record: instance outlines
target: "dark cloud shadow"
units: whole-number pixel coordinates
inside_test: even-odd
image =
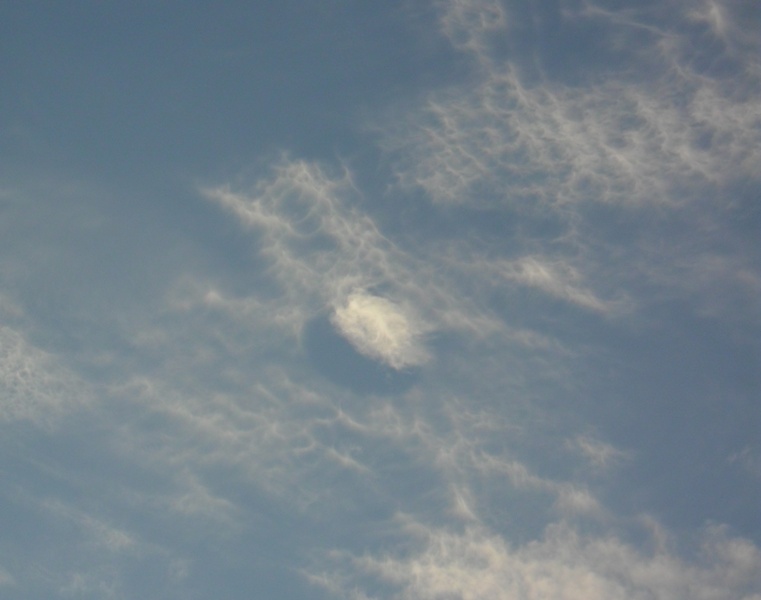
[[[337,333],[326,314],[321,314],[309,322],[305,328],[303,339],[303,346],[314,368],[322,375],[334,383],[360,393],[388,395],[399,394],[410,388],[419,377],[418,369],[397,370],[364,356],[356,351],[350,343]]]

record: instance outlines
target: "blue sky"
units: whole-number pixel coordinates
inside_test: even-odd
[[[591,1],[435,0],[286,2],[17,2],[0,5],[0,512],[0,593],[5,598],[224,598],[628,600],[632,599],[761,599],[761,264],[759,199],[761,152],[761,16],[752,3],[733,0],[635,2]]]

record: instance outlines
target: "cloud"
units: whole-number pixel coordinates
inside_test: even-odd
[[[691,245],[685,240],[683,252],[672,256],[671,262],[666,264],[649,261],[646,265],[639,265],[652,281],[659,283],[664,289],[671,289],[670,295],[692,296],[696,312],[702,316],[721,319],[725,323],[739,322],[745,327],[761,325],[761,314],[756,301],[761,293],[761,265],[752,247],[753,241],[744,242],[742,234],[731,238],[731,232],[723,230],[719,236],[704,233],[701,246]],[[716,215],[716,224],[721,226],[721,216]]]
[[[60,596],[77,598],[86,595],[108,598],[127,598],[144,584],[134,582],[134,571],[150,572],[155,579],[179,583],[174,574],[178,561],[168,549],[157,541],[156,531],[146,532],[145,523],[119,512],[119,502],[107,502],[109,498],[100,494],[100,485],[86,488],[87,497],[70,497],[65,491],[49,485],[42,494],[31,486],[9,485],[4,496],[8,507],[19,520],[20,531],[14,528],[9,537],[14,553],[3,552],[8,558],[9,568],[5,583],[0,569],[0,584],[12,585],[19,593],[36,597]],[[44,531],[44,543],[16,537],[30,531]],[[66,485],[75,487],[82,482],[69,480]],[[25,519],[33,519],[32,526]]]
[[[466,78],[430,92],[416,108],[399,111],[376,126],[399,191],[421,190],[433,204],[461,217],[463,209],[502,215],[506,222],[521,224],[508,238],[516,247],[514,253],[479,261],[456,257],[474,268],[534,288],[592,312],[626,318],[657,305],[687,298],[696,315],[733,320],[742,327],[758,323],[759,314],[752,304],[760,283],[754,241],[737,223],[753,218],[761,150],[761,106],[756,100],[761,84],[761,51],[755,18],[741,2],[728,0],[695,3],[675,1],[625,9],[602,1],[538,8],[507,0],[454,0],[438,3],[441,34],[474,63]],[[568,43],[578,50],[565,52]]]
[[[139,544],[133,535],[123,529],[114,526],[76,507],[65,504],[58,500],[43,500],[40,507],[49,512],[59,519],[73,522],[98,549],[116,553],[125,552],[138,552]]]
[[[751,259],[739,259],[740,245],[722,245],[727,229],[692,246],[683,243],[698,211],[709,221],[730,203],[720,191],[756,176],[758,113],[747,85],[698,68],[690,60],[691,27],[703,27],[730,45],[739,24],[725,3],[707,3],[673,27],[652,23],[638,7],[619,12],[589,3],[563,5],[572,33],[596,23],[614,31],[603,43],[620,42],[623,66],[650,67],[654,52],[667,59],[645,78],[595,65],[576,83],[541,65],[535,70],[506,49],[520,29],[515,2],[453,0],[439,3],[441,33],[475,61],[468,84],[436,91],[384,138],[402,188],[419,187],[433,203],[424,215],[448,227],[399,234],[379,216],[397,199],[366,197],[349,167],[283,157],[250,186],[218,185],[203,193],[247,230],[253,254],[230,282],[196,264],[167,272],[168,287],[159,311],[134,318],[111,370],[92,418],[106,433],[81,453],[106,451],[98,463],[125,467],[97,476],[120,491],[108,517],[53,500],[43,505],[57,519],[74,525],[84,542],[72,553],[83,559],[103,553],[93,569],[69,568],[60,589],[68,595],[120,595],[123,572],[109,555],[164,556],[166,576],[182,562],[144,542],[136,523],[151,514],[178,546],[214,535],[214,553],[237,557],[242,546],[282,536],[285,558],[298,563],[307,552],[341,558],[343,569],[331,564],[312,579],[339,594],[369,599],[379,587],[400,598],[621,598],[758,598],[759,548],[710,526],[688,559],[659,541],[632,544],[624,533],[633,517],[618,516],[584,477],[601,477],[626,456],[614,446],[578,432],[582,420],[601,403],[616,404],[594,387],[627,357],[598,340],[630,315],[624,308],[645,306],[651,291],[642,280],[671,287],[709,314],[725,314],[729,295],[746,297],[745,313],[761,283]],[[0,419],[42,422],[88,398],[79,379],[13,329],[0,328]],[[359,353],[390,368],[421,375],[392,393],[363,392],[321,374],[302,342],[312,322],[328,323]],[[614,366],[583,354],[591,344],[612,350]],[[726,53],[753,73],[744,42]],[[270,509],[275,523],[263,537],[255,520]],[[647,36],[646,50],[629,50],[635,31]],[[742,465],[756,456],[744,451],[728,460]],[[0,295],[0,311],[23,315]],[[665,219],[683,229],[651,226]],[[539,293],[560,302],[536,303]]]
[[[52,425],[65,412],[87,404],[91,401],[91,394],[84,383],[75,375],[60,365],[54,356],[33,346],[18,332],[8,327],[0,325],[0,421],[28,420],[42,426]]]
[[[382,361],[395,369],[400,369],[425,363],[430,357],[420,341],[422,332],[416,328],[415,320],[409,318],[401,308],[384,298],[361,292],[354,292],[348,296],[346,303],[337,307],[331,319],[338,331],[350,341],[360,353]]]
[[[442,31],[456,48],[481,56],[488,50],[483,42],[490,36],[504,34],[507,28],[507,16],[505,8],[499,0],[492,0],[477,2],[470,0],[453,0],[437,3],[440,10],[440,23]]]
[[[368,205],[347,166],[335,175],[323,164],[284,158],[247,191],[232,191],[227,185],[203,190],[206,197],[234,214],[242,225],[250,230],[260,258],[264,258],[272,286],[263,280],[249,295],[233,294],[218,283],[184,280],[172,294],[172,305],[179,310],[209,309],[224,312],[247,329],[282,327],[298,338],[307,323],[328,312],[335,329],[362,354],[397,369],[426,364],[440,348],[426,342],[452,334],[465,343],[484,348],[495,343],[528,346],[539,352],[563,351],[548,332],[539,333],[520,320],[520,311],[505,312],[491,300],[496,295],[507,295],[509,303],[517,300],[509,294],[516,284],[536,288],[551,296],[596,313],[611,314],[626,306],[625,294],[597,269],[591,278],[589,261],[555,252],[551,255],[539,252],[521,256],[487,256],[474,251],[474,246],[461,239],[447,239],[445,244],[419,236],[399,238],[382,231],[369,214],[359,209]],[[603,280],[608,289],[596,291]]]
[[[596,203],[633,207],[680,204],[739,178],[758,179],[755,165],[761,161],[761,108],[755,100],[761,77],[757,44],[733,52],[723,73],[704,69],[702,34],[686,26],[696,15],[715,15],[708,20],[715,25],[726,3],[713,3],[706,14],[680,10],[681,3],[667,4],[670,18],[650,23],[650,12],[606,10],[602,4],[584,3],[579,10],[567,6],[560,17],[566,30],[597,27],[612,56],[621,56],[609,70],[581,72],[572,84],[518,58],[526,53],[536,57],[538,48],[505,54],[493,47],[494,28],[501,29],[519,8],[492,0],[454,0],[441,3],[442,31],[454,45],[479,59],[473,82],[432,93],[422,107],[401,122],[401,128],[389,127],[384,146],[396,160],[396,173],[401,186],[422,188],[433,202],[446,205],[503,206],[529,211],[536,202],[544,207]],[[635,38],[643,35],[651,39],[644,54]],[[732,26],[746,38],[749,30],[736,22]]]
[[[438,267],[448,267],[446,258],[417,238],[403,245],[380,230],[372,218],[360,210],[366,203],[352,181],[351,172],[346,168],[333,178],[323,164],[284,159],[272,167],[272,176],[263,178],[248,192],[231,191],[227,186],[205,189],[206,197],[236,215],[241,224],[255,232],[261,256],[269,262],[268,272],[278,286],[268,297],[258,289],[258,300],[230,301],[223,290],[215,289],[204,297],[204,304],[240,312],[256,302],[261,316],[268,312],[267,320],[281,323],[298,333],[307,321],[326,310],[331,311],[333,324],[359,351],[397,368],[423,364],[430,356],[423,343],[424,335],[441,330],[485,337],[506,332],[501,319],[483,305],[460,293],[458,277],[484,278],[478,285],[484,285],[486,274],[474,271],[472,263],[457,274]]]
[[[741,451],[732,453],[727,460],[728,464],[739,467],[750,477],[761,480],[761,452],[750,446],[746,446]]]
[[[233,192],[225,187],[207,189],[204,193],[210,199],[235,214],[243,225],[258,232],[261,237],[261,253],[270,263],[270,272],[280,285],[285,297],[277,301],[282,306],[301,306],[313,314],[326,306],[345,301],[354,289],[397,284],[398,252],[383,236],[369,217],[360,213],[349,201],[358,197],[347,170],[338,177],[332,177],[318,164],[284,159],[273,167],[273,177],[261,179],[250,193]]]
[[[224,394],[201,378],[182,391],[170,375],[155,375],[150,379],[136,380],[121,388],[112,390],[114,401],[133,406],[165,424],[160,433],[137,422],[124,424],[113,437],[118,454],[127,459],[167,474],[167,488],[157,492],[139,493],[133,498],[137,504],[165,511],[168,517],[179,522],[211,523],[216,536],[235,537],[249,516],[248,510],[230,490],[230,482],[270,498],[298,513],[332,512],[336,506],[350,506],[357,499],[348,491],[358,477],[370,486],[362,456],[355,457],[356,434],[347,434],[347,425],[338,406],[342,402],[352,403],[349,395],[312,376],[305,381],[298,374],[280,367],[260,368],[250,371],[242,367],[232,367],[233,378],[225,385],[234,389]],[[323,485],[323,479],[349,477],[345,487]],[[226,473],[226,478],[220,479],[218,472]]]
[[[720,528],[709,528],[704,532],[700,559],[692,564],[667,551],[644,552],[613,536],[600,537],[583,534],[562,522],[549,526],[541,539],[516,547],[477,526],[471,526],[460,532],[439,529],[406,519],[408,533],[420,540],[422,549],[402,555],[368,555],[354,558],[339,554],[336,558],[345,559],[358,574],[353,577],[345,572],[332,578],[323,579],[353,598],[352,586],[360,590],[372,580],[380,581],[398,591],[398,598],[430,599],[445,597],[459,600],[504,599],[546,600],[552,598],[568,600],[635,600],[641,598],[668,598],[676,600],[757,600],[760,596],[752,591],[758,587],[761,555],[755,546],[743,539],[730,537]]]
[[[109,573],[103,573],[102,570],[94,569],[87,572],[79,572],[70,574],[66,582],[61,585],[57,591],[65,598],[78,598],[88,595],[94,595],[100,598],[116,600],[125,596],[120,589],[121,586],[112,580]]]
[[[543,257],[528,256],[517,260],[505,262],[502,266],[502,273],[504,277],[530,287],[534,287],[560,299],[566,300],[583,308],[598,312],[606,312],[608,308],[607,304],[596,297],[592,291],[579,286],[577,282],[580,278],[578,271],[564,261],[549,261]]]
[[[435,203],[480,206],[504,205],[530,213],[533,202],[556,207],[569,203],[602,203],[626,206],[669,205],[683,201],[680,187],[695,195],[699,190],[695,184],[718,185],[739,177],[755,177],[752,166],[758,159],[760,110],[750,98],[738,100],[727,97],[718,81],[693,90],[691,84],[679,91],[644,91],[641,83],[608,82],[577,89],[548,83],[540,87],[523,82],[515,68],[493,73],[472,91],[434,95],[403,131],[385,141],[386,149],[401,156],[396,174],[402,186],[420,186]],[[661,99],[663,95],[685,95],[687,106],[683,109]]]
[[[618,464],[627,457],[627,454],[611,445],[586,435],[581,435],[567,442],[569,448],[575,450],[587,459],[591,467],[597,470],[606,470]]]

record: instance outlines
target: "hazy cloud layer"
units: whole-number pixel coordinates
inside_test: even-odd
[[[381,131],[382,163],[295,159],[285,154],[248,181],[205,186],[194,208],[201,215],[165,232],[175,214],[125,247],[102,281],[85,278],[82,292],[36,306],[34,286],[23,288],[25,269],[45,280],[71,255],[86,275],[92,250],[67,239],[37,262],[26,259],[27,235],[3,263],[0,326],[0,422],[9,543],[0,542],[0,587],[17,596],[125,598],[286,597],[372,598],[761,600],[761,560],[753,499],[759,476],[753,370],[761,288],[754,217],[761,138],[759,43],[739,1],[645,3],[623,9],[604,2],[564,2],[537,7],[515,0],[440,0],[430,25],[454,54],[451,79],[410,108],[393,107],[372,121]],[[78,315],[54,339],[30,335],[74,312]],[[45,210],[18,202],[19,223],[44,221]],[[81,211],[95,230],[104,217],[87,204]],[[122,277],[135,264],[139,293]]]

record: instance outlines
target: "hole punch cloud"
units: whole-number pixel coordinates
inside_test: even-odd
[[[331,320],[337,331],[361,354],[380,361],[397,370],[424,364],[430,357],[421,340],[422,332],[420,326],[398,305],[382,297],[363,292],[355,292],[350,294],[345,303],[336,308]]]

